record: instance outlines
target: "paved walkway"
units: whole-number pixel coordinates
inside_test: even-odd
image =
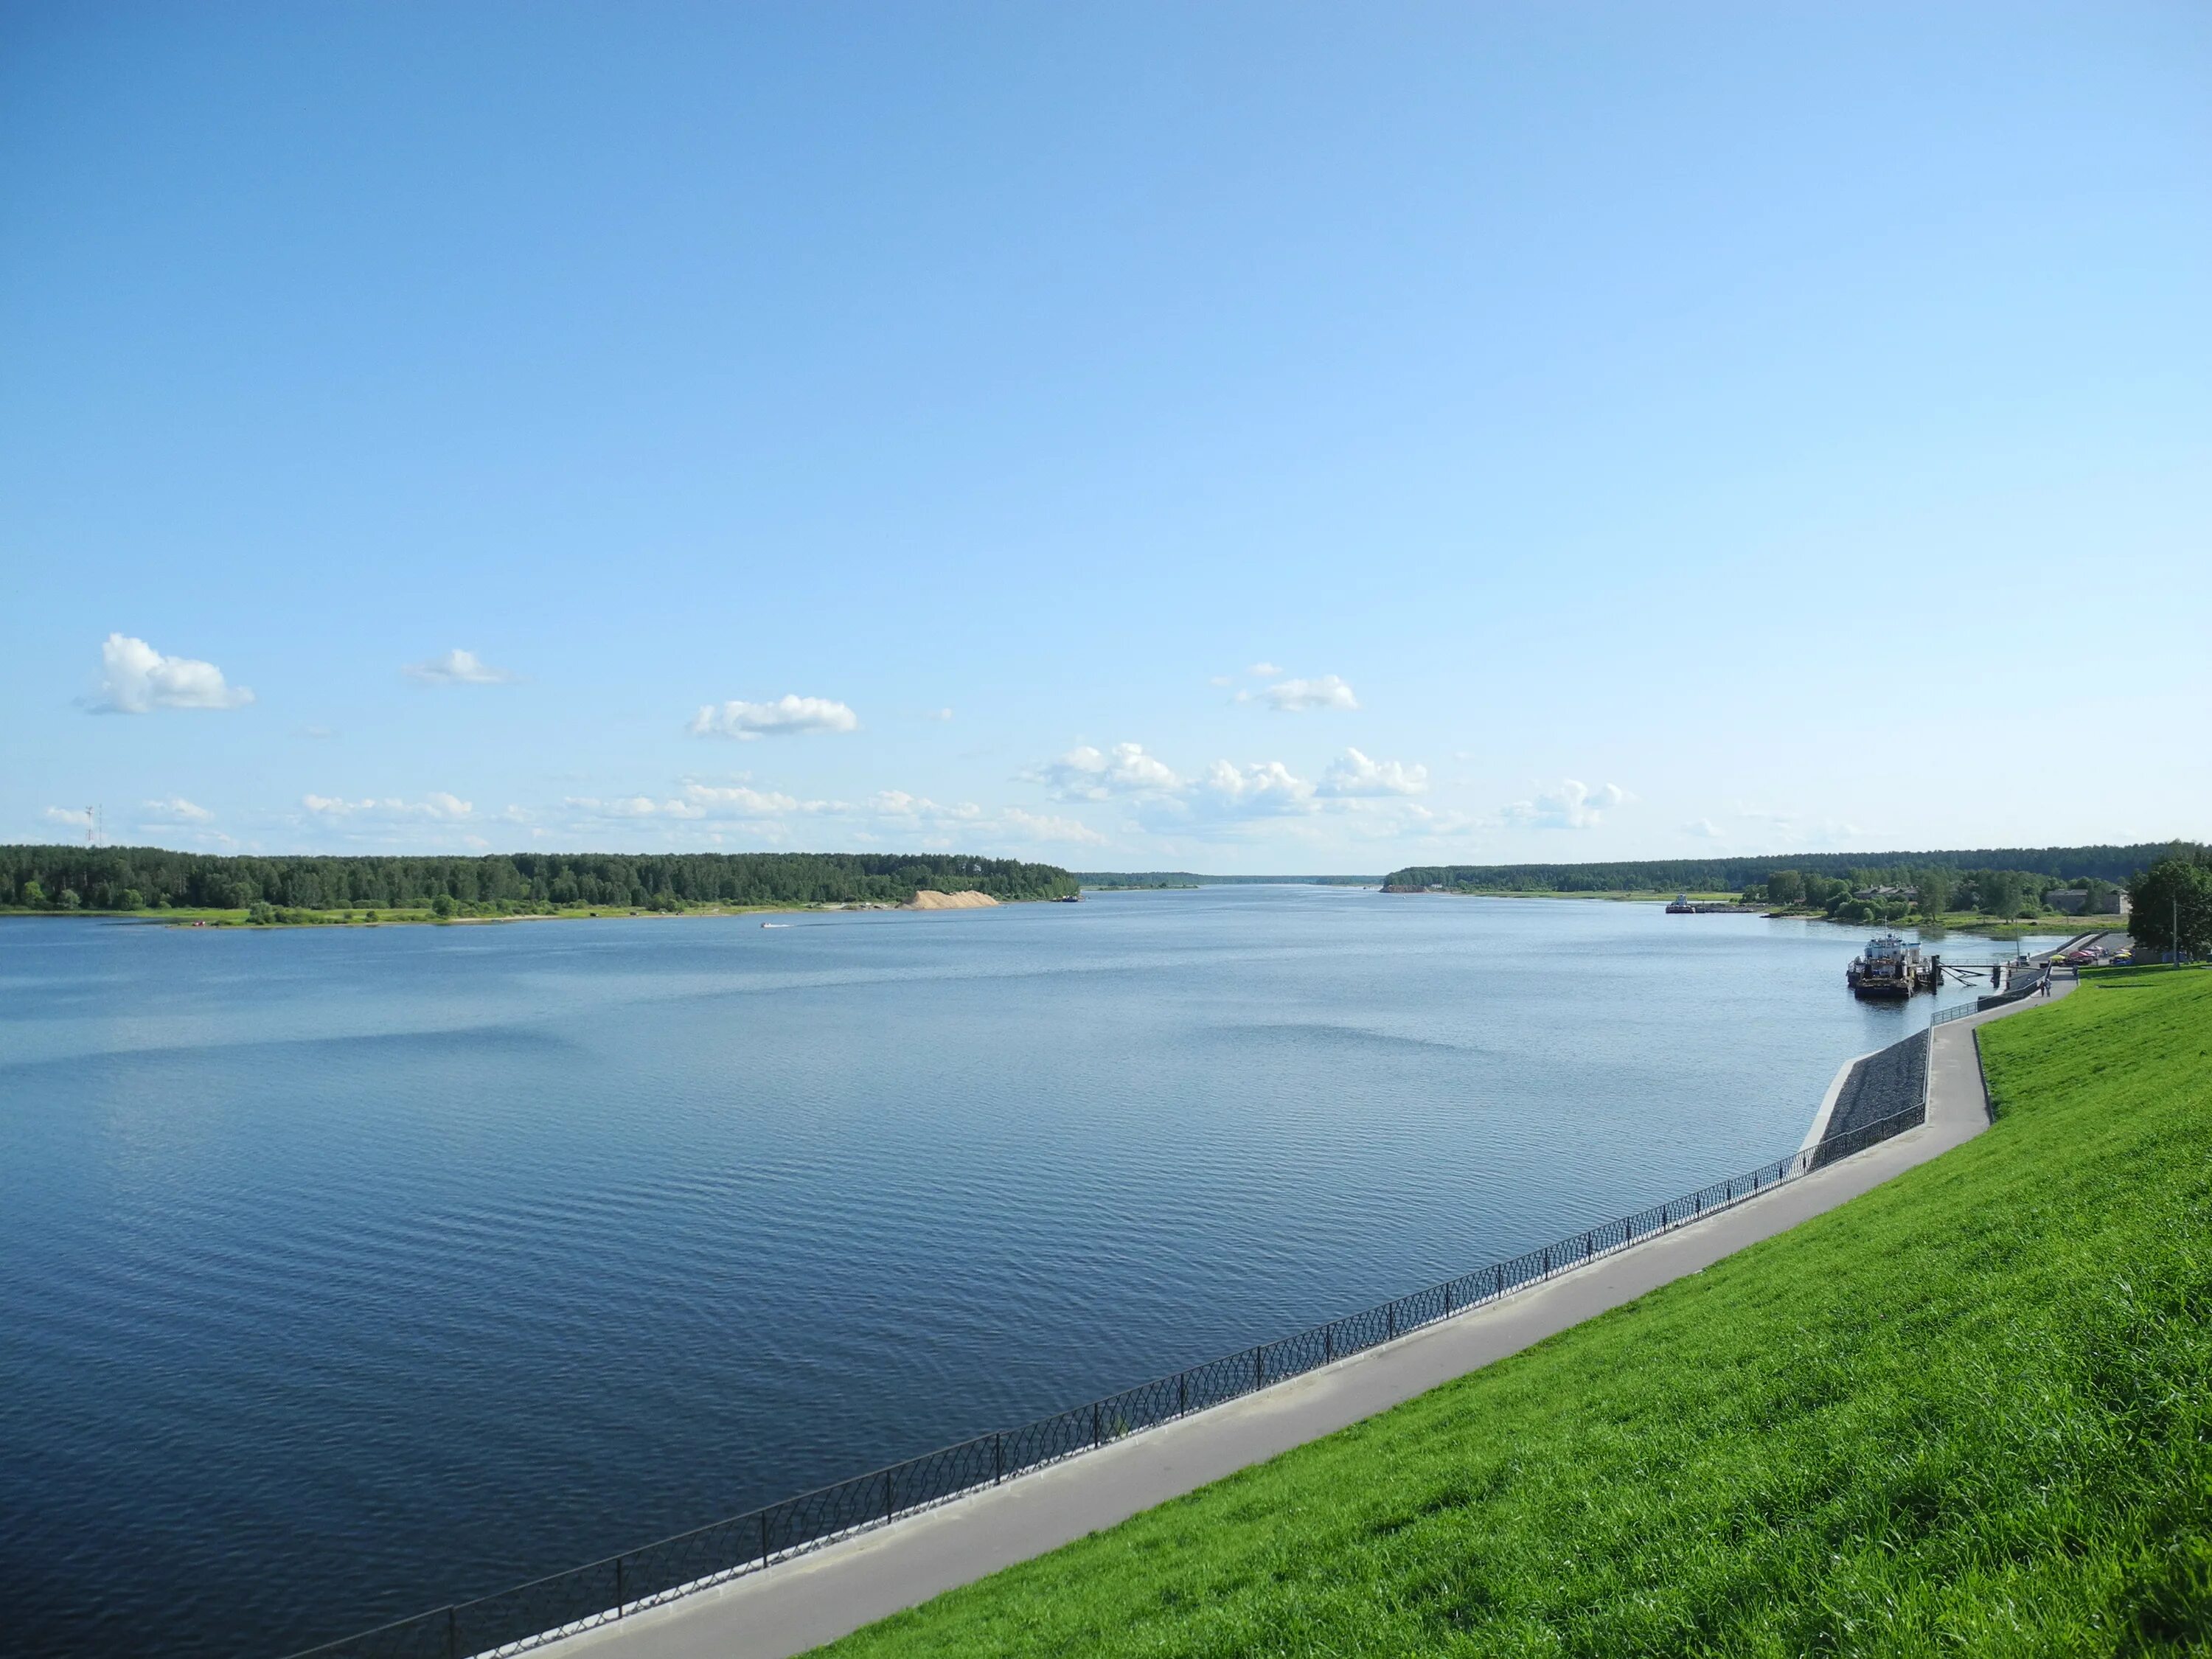
[[[1979,1133],[1990,1122],[1973,1028],[2045,1001],[2039,997],[1942,1025],[1933,1034],[1928,1123],[1771,1192],[1511,1297],[1314,1372],[731,1581],[551,1644],[538,1650],[565,1659],[787,1659],[937,1595],[1049,1550],[1389,1408],[1796,1225]],[[2072,979],[2059,980],[2056,995],[2072,990]]]

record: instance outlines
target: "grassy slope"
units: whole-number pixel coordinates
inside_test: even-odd
[[[2212,974],[2151,971],[2089,984],[2067,1000],[1989,1028],[1984,1053],[2004,1115],[1990,1133],[1838,1211],[1397,1410],[846,1638],[840,1659],[942,1655],[1820,1654],[2203,1652],[2212,1619]]]

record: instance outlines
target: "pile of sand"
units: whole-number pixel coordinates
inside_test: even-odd
[[[951,894],[928,890],[918,890],[912,901],[903,908],[918,910],[931,910],[995,907],[999,901],[980,891],[968,890]]]

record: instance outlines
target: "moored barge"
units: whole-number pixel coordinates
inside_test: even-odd
[[[1909,945],[1893,932],[1870,939],[1864,953],[1849,965],[1845,973],[1851,991],[1862,997],[1904,999],[1923,990],[1933,992],[1941,986],[1942,971],[1940,956],[1923,956],[1917,945]]]

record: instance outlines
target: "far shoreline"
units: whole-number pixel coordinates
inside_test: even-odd
[[[2014,938],[2030,933],[2103,931],[2120,933],[2127,930],[2129,916],[2119,913],[2084,914],[2054,911],[2031,917],[2002,920],[1973,912],[1954,912],[1932,918],[1913,917],[1886,921],[1851,921],[1802,907],[1757,911],[1758,919],[1815,921],[1846,928],[1909,928],[1941,934],[1954,933]],[[1471,898],[1665,904],[1679,897],[1716,902],[1735,899],[1736,895],[1729,892],[1691,890],[1686,893],[1656,890],[1399,890],[1388,896],[1406,898]]]
[[[440,916],[426,906],[375,909],[294,911],[296,919],[255,921],[246,909],[144,908],[132,910],[32,908],[20,906],[0,907],[0,921],[39,920],[104,922],[184,930],[210,929],[270,931],[488,925],[596,920],[653,920],[850,912],[933,914],[1057,902],[1052,899],[1000,899],[985,895],[988,902],[930,905],[867,900],[737,905],[704,905],[671,908],[602,905],[489,915]]]

